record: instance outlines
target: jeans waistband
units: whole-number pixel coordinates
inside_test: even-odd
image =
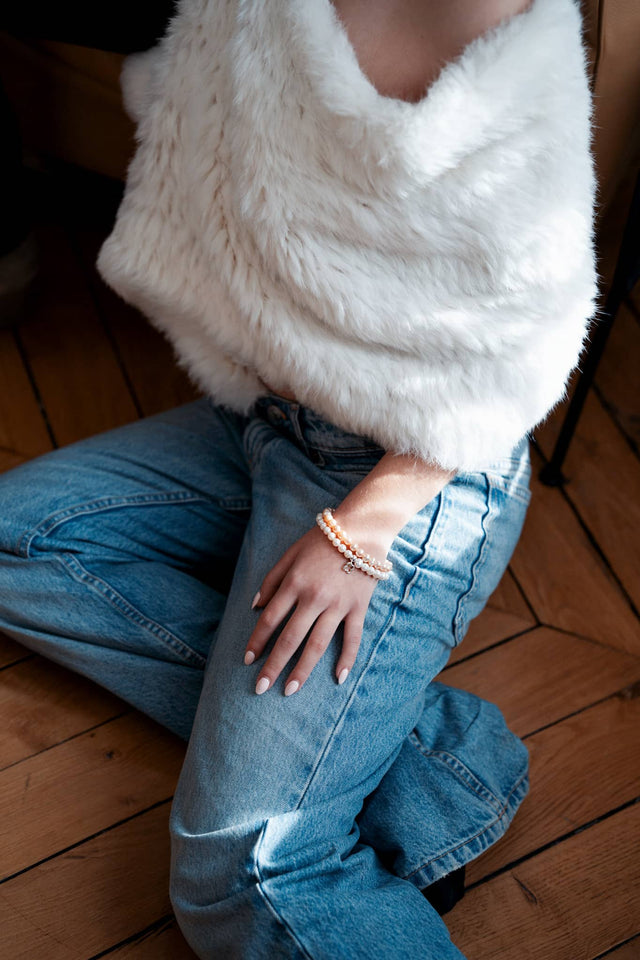
[[[371,461],[371,466],[387,452],[371,438],[346,431],[326,420],[310,408],[272,392],[259,398],[254,405],[254,415],[268,423],[279,433],[296,443],[314,463],[321,464],[334,462],[341,463],[346,457],[359,461]],[[526,489],[528,485],[531,471],[529,448],[529,438],[525,434],[508,454],[495,460],[485,471],[478,471],[501,477]]]
[[[334,457],[347,456],[355,457],[366,456],[373,459],[382,457],[386,450],[370,438],[346,431],[326,420],[310,408],[295,401],[291,401],[273,392],[258,399],[254,407],[254,415],[267,422],[278,432],[297,443],[307,454],[313,462],[323,463]]]

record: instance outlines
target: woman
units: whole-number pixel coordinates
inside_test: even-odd
[[[172,902],[183,933],[201,958],[460,958],[424,889],[463,866],[503,834],[527,790],[527,752],[491,704],[433,681],[500,580],[520,534],[530,494],[527,434],[561,398],[584,341],[596,294],[592,235],[594,185],[589,143],[590,104],[577,6],[570,0],[436,3],[305,0],[212,3],[184,0],[159,48],[127,61],[124,100],[138,122],[138,147],[114,230],[101,251],[98,266],[109,283],[164,330],[207,398],[50,454],[3,476],[0,627],[28,646],[95,679],[190,741],[172,809]]]

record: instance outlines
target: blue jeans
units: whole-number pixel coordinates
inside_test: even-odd
[[[274,395],[260,399],[248,418],[236,415],[204,399],[53,452],[0,476],[0,628],[30,648],[102,684],[189,742],[171,813],[172,858],[171,897],[180,927],[200,958],[268,958],[448,960],[461,957],[442,920],[419,890],[478,855],[504,833],[528,788],[526,750],[494,705],[434,680],[501,578],[520,534],[530,496],[528,439],[485,472],[459,474],[402,529],[392,547],[393,574],[375,587],[356,664],[342,687],[334,679],[339,633],[300,693],[283,697],[285,672],[267,694],[256,697],[253,685],[262,660],[245,667],[243,649],[258,615],[249,605],[262,579],[288,546],[310,528],[319,509],[339,503],[385,452],[365,438],[340,431],[308,409]]]

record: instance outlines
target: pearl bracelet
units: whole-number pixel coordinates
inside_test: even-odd
[[[378,580],[386,580],[392,568],[391,562],[387,560],[379,561],[360,549],[357,543],[353,542],[333,517],[332,512],[328,507],[316,515],[316,523],[329,540],[344,557],[347,561],[342,568],[344,572],[349,573],[356,569]]]

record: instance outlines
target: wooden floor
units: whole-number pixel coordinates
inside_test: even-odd
[[[447,919],[454,941],[471,960],[631,960],[640,958],[640,744],[640,576],[640,399],[637,386],[640,355],[640,299],[631,297],[618,319],[565,466],[570,481],[564,489],[544,487],[537,479],[526,526],[507,575],[443,674],[445,681],[497,702],[513,730],[525,739],[531,755],[531,791],[506,838],[468,867],[468,893]],[[0,853],[3,881],[0,887],[0,953],[5,960],[117,960],[179,960],[193,956],[173,923],[167,891],[168,855],[167,816],[184,749],[175,738],[101,689],[0,637]],[[7,469],[50,449],[186,401],[194,395],[160,337],[101,285],[91,265],[117,199],[109,189],[98,193],[84,176],[59,173],[34,176],[42,251],[42,288],[29,320],[15,332],[0,332],[0,469]],[[550,453],[561,411],[538,432],[533,458],[535,476]]]

